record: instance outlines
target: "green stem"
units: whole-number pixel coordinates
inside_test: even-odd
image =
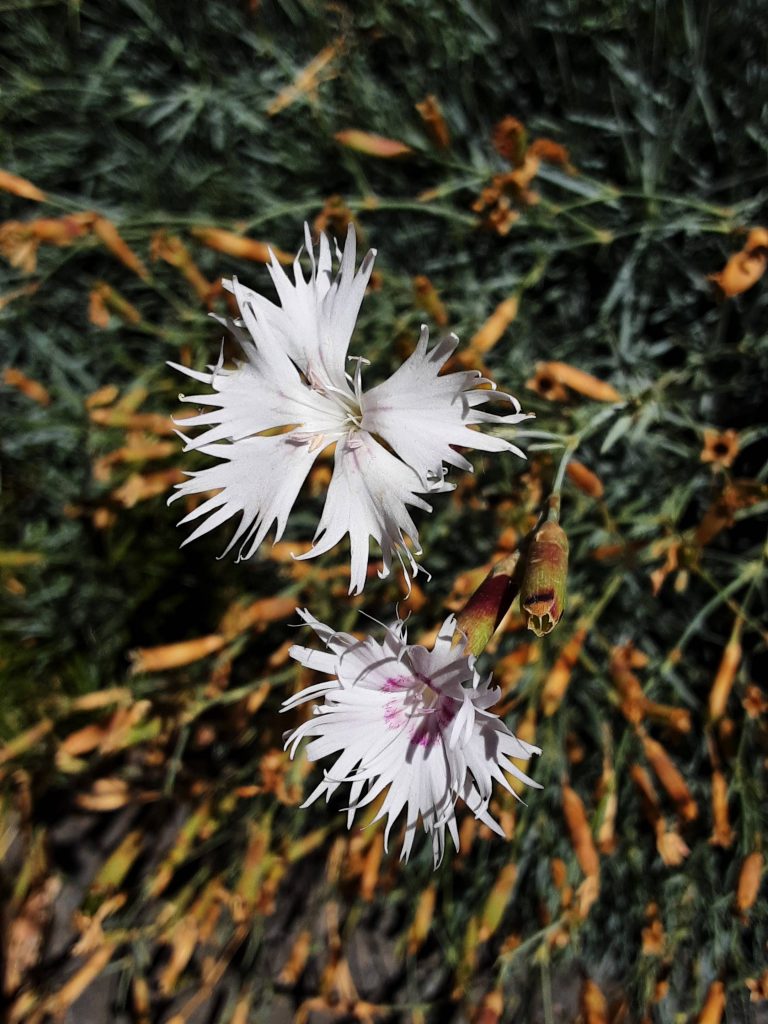
[[[559,500],[566,471],[571,458],[578,447],[580,442],[580,438],[572,438],[567,445],[560,461],[556,475],[552,487],[550,501],[556,497],[559,508]]]
[[[549,440],[557,442],[565,446],[567,442],[563,435],[559,435],[548,431],[531,430],[512,428],[512,433],[515,438],[525,438]]]
[[[542,957],[540,964],[541,978],[542,1006],[543,1016],[545,1024],[554,1024],[555,1020],[553,1006],[551,976],[549,966],[549,957]]]
[[[453,221],[457,223],[473,227],[477,226],[479,220],[476,216],[458,211],[449,207],[411,200],[392,200],[375,198],[368,200],[356,200],[348,202],[349,208],[354,212],[358,212],[375,214],[379,212],[407,212],[430,215]]]
[[[675,661],[682,653],[689,640],[695,635],[712,612],[723,603],[727,603],[732,595],[750,581],[754,582],[763,565],[762,561],[748,563],[739,575],[713,597],[699,612],[689,624],[673,649],[674,655],[668,655],[661,667],[661,673],[663,674],[671,669]]]

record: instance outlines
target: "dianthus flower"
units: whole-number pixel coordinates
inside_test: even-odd
[[[438,373],[459,343],[453,334],[429,348],[427,327],[423,327],[415,351],[389,379],[364,393],[361,357],[348,357],[348,347],[376,255],[371,249],[356,272],[356,238],[351,225],[335,278],[328,238],[321,234],[317,255],[306,227],[306,247],[312,270],[306,280],[297,255],[292,282],[273,255],[269,270],[281,304],[277,305],[234,280],[223,283],[234,294],[241,317],[224,323],[239,342],[244,357],[232,370],[217,364],[204,373],[171,363],[177,370],[211,387],[213,392],[181,397],[184,401],[211,408],[183,421],[185,427],[205,427],[194,439],[185,438],[185,451],[196,450],[219,460],[217,464],[190,474],[170,500],[217,490],[180,522],[202,520],[185,544],[237,516],[241,517],[226,551],[239,543],[238,559],[251,558],[275,523],[275,540],[279,539],[304,481],[320,453],[334,444],[334,469],[313,546],[302,559],[325,553],[349,533],[351,553],[351,594],[363,591],[372,536],[379,545],[383,556],[382,577],[389,573],[393,554],[416,575],[420,541],[408,506],[432,511],[420,494],[450,490],[445,463],[467,471],[473,468],[455,446],[524,454],[508,441],[469,429],[474,425],[493,422],[512,424],[526,418],[514,397],[476,386],[489,383],[476,372]],[[515,412],[503,417],[479,410],[491,397],[511,403]],[[346,371],[349,359],[355,361],[353,374]]]
[[[465,653],[463,644],[454,644],[455,620],[451,615],[444,623],[432,649],[408,644],[405,624],[399,620],[387,629],[383,643],[335,632],[305,611],[300,614],[324,642],[327,652],[294,645],[289,654],[303,665],[333,677],[309,687],[284,702],[283,711],[322,697],[311,718],[288,735],[285,744],[293,758],[302,739],[311,739],[305,753],[310,762],[335,754],[337,758],[303,806],[325,794],[327,800],[341,784],[349,784],[347,825],[351,828],[355,813],[387,791],[375,820],[386,817],[385,847],[398,816],[405,810],[405,836],[400,859],[408,860],[419,818],[432,840],[434,865],[439,865],[444,853],[446,827],[457,849],[460,845],[454,805],[460,797],[480,821],[503,837],[503,831],[488,811],[494,781],[514,794],[505,772],[534,787],[541,788],[509,759],[528,759],[540,749],[515,737],[498,717],[486,710],[499,700],[500,691],[476,673],[474,657]]]

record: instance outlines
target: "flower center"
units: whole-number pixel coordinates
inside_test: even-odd
[[[307,423],[302,433],[310,444],[310,449],[314,450],[338,440],[361,428],[363,416],[360,363],[367,361],[359,359],[354,377],[346,373],[346,378],[352,390],[348,387],[339,387],[331,383],[326,375],[310,364],[305,373],[306,381],[310,390],[330,402],[335,411],[326,423],[321,426]]]
[[[431,679],[419,673],[388,678],[382,690],[399,695],[387,703],[384,710],[384,720],[388,728],[407,731],[412,746],[429,747],[442,740],[442,732],[454,719],[458,709],[455,700],[442,694]]]

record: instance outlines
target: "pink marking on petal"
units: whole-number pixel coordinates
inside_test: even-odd
[[[429,748],[436,744],[442,742],[442,735],[439,729],[433,727],[430,721],[419,725],[412,735],[410,741],[410,745]]]
[[[421,746],[428,748],[443,741],[443,732],[450,724],[456,716],[458,712],[457,702],[450,698],[441,698],[431,715],[424,719],[413,731],[410,741],[411,745]]]
[[[399,690],[408,689],[412,687],[414,680],[409,676],[400,676],[396,677],[388,677],[382,689],[383,692],[394,692]]]
[[[401,706],[398,701],[392,700],[387,703],[384,708],[384,721],[386,726],[391,729],[400,729],[405,725],[406,719]]]
[[[445,729],[453,721],[456,716],[458,709],[455,701],[442,700],[437,710],[437,719],[440,729]]]

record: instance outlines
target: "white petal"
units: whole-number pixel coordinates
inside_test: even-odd
[[[451,749],[455,749],[459,744],[466,745],[470,739],[475,719],[474,708],[470,693],[466,692],[460,710],[453,723],[450,732],[449,745]]]
[[[451,446],[460,446],[490,451],[519,451],[510,442],[469,429],[470,425],[489,421],[489,414],[477,411],[475,407],[491,399],[509,401],[516,411],[510,416],[492,418],[493,422],[515,423],[528,417],[520,413],[517,400],[503,393],[473,388],[483,380],[477,372],[458,372],[439,376],[439,371],[458,345],[458,339],[452,335],[428,349],[428,329],[424,325],[416,349],[390,378],[364,395],[362,427],[371,433],[382,437],[406,463],[415,469],[427,489],[442,488],[445,474],[444,463],[469,471],[473,466]]]
[[[389,575],[392,555],[396,554],[402,565],[407,558],[415,576],[419,567],[415,562],[406,542],[407,537],[419,554],[418,534],[406,505],[412,505],[431,512],[431,507],[415,493],[421,486],[418,475],[362,430],[358,431],[337,444],[333,474],[313,549],[298,557],[309,558],[327,551],[349,533],[351,552],[351,572],[350,593],[360,593],[364,587],[369,554],[369,538],[373,537],[381,548],[384,565],[382,576]]]
[[[333,630],[330,626],[320,622],[306,609],[298,609],[298,614],[314,631],[319,638],[335,653],[341,653],[357,644],[361,641],[349,634]]]
[[[289,651],[289,655],[306,667],[312,668],[318,671],[332,672],[334,667],[335,659],[333,655],[308,649],[292,646]],[[332,679],[307,687],[291,697],[284,700],[280,710],[283,713],[320,696],[324,696],[330,691],[338,687],[338,680]]]
[[[355,274],[356,240],[354,225],[350,224],[348,230],[339,274],[323,300],[323,311],[331,349],[324,363],[333,374],[332,381],[345,373],[348,347],[368,282],[372,272],[377,250],[369,250],[362,262],[359,271]]]
[[[238,558],[248,558],[254,553],[275,522],[275,541],[282,535],[288,516],[300,489],[319,452],[290,433],[269,437],[259,437],[243,439],[234,444],[215,444],[203,446],[202,453],[222,459],[220,463],[190,475],[190,479],[178,485],[170,501],[189,495],[218,489],[219,493],[209,498],[180,521],[180,525],[207,516],[202,523],[183,543],[188,543],[242,512],[242,517],[226,551],[230,550],[238,541],[242,541]]]
[[[312,266],[309,281],[305,280],[297,257],[293,267],[293,282],[274,256],[268,268],[280,300],[279,307],[251,290],[241,289],[239,293],[233,287],[247,326],[252,329],[244,313],[249,309],[260,315],[291,359],[307,375],[314,374],[326,384],[349,390],[345,374],[348,347],[376,255],[375,250],[369,250],[356,274],[356,242],[354,227],[350,226],[337,278],[331,282],[331,256],[327,237],[321,235],[318,255],[316,259],[307,228],[307,246]]]

